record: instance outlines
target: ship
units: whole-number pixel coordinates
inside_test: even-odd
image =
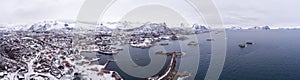
[[[118,52],[113,50],[112,47],[108,46],[101,46],[99,49],[98,53],[100,54],[109,55],[113,55],[118,54]]]

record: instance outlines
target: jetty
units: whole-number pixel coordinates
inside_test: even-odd
[[[102,66],[104,66],[103,69],[107,68],[108,65],[110,65],[108,64],[114,60],[107,60],[105,64]]]
[[[177,56],[181,56],[183,54],[179,52],[173,52],[171,53],[166,53],[167,55],[171,55],[171,61],[169,65],[168,66],[168,67],[164,73],[165,74],[162,74],[161,76],[151,77],[147,79],[149,80],[173,80],[176,76],[177,72],[175,68],[176,66],[176,58]]]

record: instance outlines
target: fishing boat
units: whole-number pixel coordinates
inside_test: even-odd
[[[103,46],[102,48],[101,46],[98,52],[99,54],[110,55],[114,55],[118,53],[118,52],[113,50],[110,46]]]
[[[240,49],[241,48],[244,48],[248,46],[244,44],[239,44]]]

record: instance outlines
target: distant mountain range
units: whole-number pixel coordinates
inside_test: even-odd
[[[182,26],[174,28],[170,28],[165,24],[167,23],[150,23],[152,22],[143,23],[123,22],[109,22],[111,23],[101,24],[97,25],[96,27],[97,28],[92,30],[101,31],[112,31],[115,29],[121,29],[127,31],[131,31],[135,33],[158,33],[158,34],[163,33],[167,33],[169,34],[173,32],[171,31],[183,32],[185,32],[180,30],[186,30],[186,32],[195,31],[207,31],[211,29],[209,27],[197,24],[195,24],[189,27]],[[39,22],[32,24],[19,25],[15,24],[5,25],[0,25],[0,31],[71,31],[76,30],[76,23],[80,23],[79,22],[68,20],[56,20],[54,21],[47,21]],[[248,28],[233,26],[225,28],[228,30],[253,30],[269,30],[271,29],[270,26],[256,26]],[[292,28],[276,28],[279,29],[286,29],[291,30],[300,29],[300,28],[296,28],[290,27]],[[109,28],[113,26],[118,28]],[[94,24],[92,25],[96,25],[97,24]],[[84,24],[89,24],[87,23],[86,23]]]
[[[30,31],[44,31],[59,30],[72,30],[75,28],[69,24],[71,23],[62,22],[54,21],[48,21],[48,22],[46,21],[44,22],[42,22],[36,23],[30,26],[27,30]]]
[[[268,26],[260,26],[262,27],[256,26],[248,28],[245,28],[233,26],[232,27],[228,27],[225,29],[230,30],[270,30],[272,29]]]
[[[172,29],[168,27],[167,27],[166,23],[153,23],[149,22],[145,23],[139,23],[139,25],[134,24],[136,23],[126,22],[114,22],[116,23],[102,24],[98,24],[100,25],[89,23],[84,23],[82,24],[87,24],[96,25],[96,27],[91,31],[112,31],[115,29],[122,29],[122,30],[131,32],[136,33],[149,33],[166,34],[170,34],[172,33]],[[35,32],[40,31],[72,31],[77,29],[76,24],[76,23],[80,23],[82,22],[68,21],[42,21],[44,22],[33,23],[35,24],[17,25],[0,25],[0,30],[11,31],[31,31]],[[117,25],[119,27],[115,28],[108,28],[113,25]],[[207,29],[208,28],[204,28],[204,26],[199,27],[201,28]],[[194,27],[197,28],[199,28],[198,27]]]
[[[74,28],[74,24],[75,24],[74,22],[58,21],[44,21],[42,22],[38,22],[33,24],[17,25],[11,24],[13,25],[2,25],[4,26],[0,27],[0,30],[13,31],[55,31],[60,30],[58,31],[67,30],[73,30]]]

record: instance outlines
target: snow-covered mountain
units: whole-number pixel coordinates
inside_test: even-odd
[[[171,33],[171,29],[167,27],[166,23],[146,23],[141,26],[136,28],[126,30],[128,31],[132,31],[136,33],[152,33],[163,34],[167,34]]]
[[[191,27],[195,30],[205,31],[210,29],[205,26],[197,24],[195,24]]]
[[[261,28],[264,30],[268,30],[272,29],[268,26],[265,26]]]
[[[65,21],[61,21],[55,20],[57,21],[47,21],[39,22],[31,24],[10,24],[2,25],[0,26],[0,30],[9,31],[52,31],[61,30],[59,31],[64,30],[73,30],[75,25],[75,22],[67,21],[69,22]]]
[[[103,25],[105,25],[112,29],[126,29],[124,30],[129,29],[130,29],[134,28],[139,27],[144,24],[140,22],[134,22],[124,21],[120,21],[118,22],[107,22]]]
[[[48,31],[55,30],[53,31],[58,30],[73,30],[74,28],[74,23],[70,23],[57,21],[46,21],[42,22],[39,22],[32,25],[26,30],[31,31]]]
[[[210,29],[209,27],[197,24],[192,24],[194,25],[186,27],[183,25],[180,27],[170,28],[165,24],[167,23],[153,23],[149,22],[145,23],[137,22],[130,22],[124,21],[126,22],[110,22],[98,25],[97,24],[85,23],[82,24],[87,24],[96,25],[96,28],[92,27],[91,31],[113,31],[119,29],[137,34],[144,33],[148,33],[167,34],[171,34],[175,32],[180,33],[198,32],[209,31]],[[70,20],[53,20],[51,21],[44,21],[31,24],[0,24],[0,31],[68,31],[81,30],[76,27],[77,22],[78,24],[83,22],[79,22]],[[246,26],[241,27],[237,25],[232,25],[230,26],[225,28],[228,30],[241,30],[245,29],[250,30],[271,30],[270,26],[258,26],[250,27],[250,28]],[[273,28],[271,29],[300,29],[300,28],[290,27],[289,28],[281,27]]]
[[[298,27],[280,27],[282,28],[278,28],[276,29],[283,30],[300,30],[300,28]]]
[[[28,29],[28,25],[18,24],[5,24],[7,25],[2,25],[0,26],[0,30],[7,31],[23,31]]]
[[[272,29],[268,26],[264,26],[260,27],[258,26],[254,26],[256,27],[247,28],[250,30],[269,30]]]
[[[242,30],[244,28],[240,27],[233,26],[231,27],[225,28],[228,30]]]
[[[95,30],[98,31],[113,31],[113,29],[109,28],[106,26],[102,24],[98,25],[100,26],[97,26]]]

